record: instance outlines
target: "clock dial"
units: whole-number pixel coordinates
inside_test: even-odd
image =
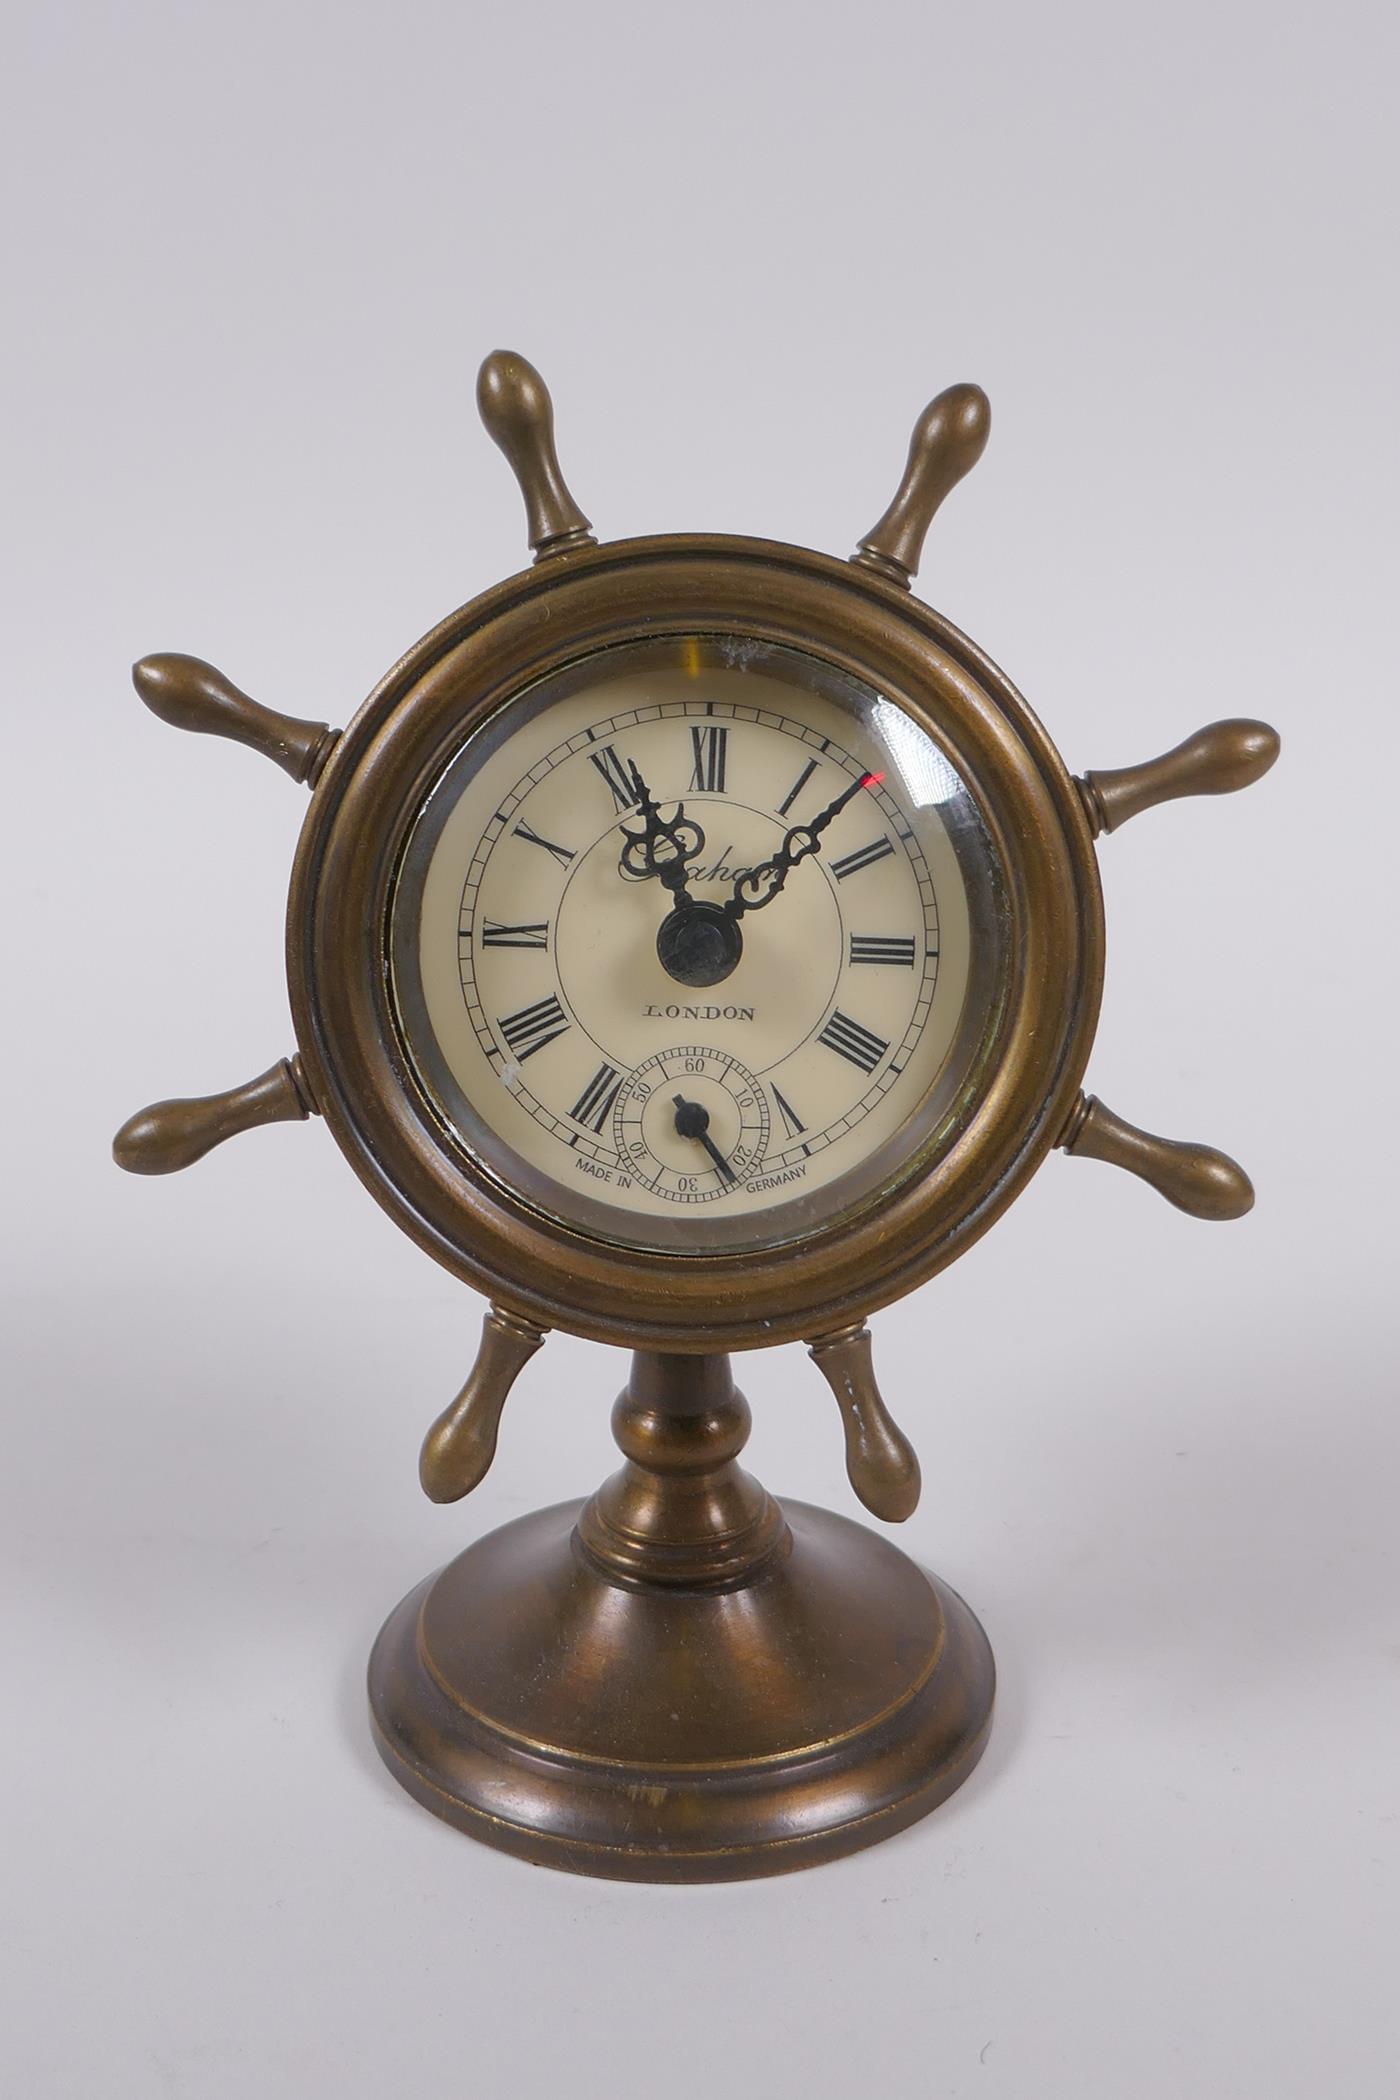
[[[998,867],[971,794],[942,749],[891,701],[812,656],[764,644],[696,638],[601,651],[508,704],[454,756],[415,822],[391,906],[394,1001],[408,1058],[443,1127],[504,1182],[555,1214],[642,1246],[725,1249],[800,1234],[892,1181],[954,1128],[992,1027],[1004,962]]]

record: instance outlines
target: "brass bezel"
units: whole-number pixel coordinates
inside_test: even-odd
[[[376,689],[337,745],[316,787],[293,867],[286,935],[293,1018],[310,1093],[360,1178],[405,1232],[453,1273],[526,1319],[618,1345],[679,1350],[741,1349],[825,1333],[906,1293],[964,1251],[1015,1197],[1061,1134],[1077,1098],[1098,1014],[1103,964],[1102,906],[1095,855],[1082,801],[1052,742],[1007,678],[945,619],[872,571],[796,547],[733,537],[679,535],[620,542],[558,556],[476,598],[417,643]],[[593,1239],[529,1206],[442,1138],[403,1056],[387,994],[385,946],[389,890],[405,835],[451,753],[511,695],[592,650],[673,632],[749,635],[821,656],[886,694],[947,746],[977,799],[1006,873],[1011,979],[997,1056],[966,1126],[927,1171],[794,1244],[741,1256],[656,1253]]]

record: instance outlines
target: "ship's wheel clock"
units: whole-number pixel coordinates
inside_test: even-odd
[[[920,417],[895,499],[849,561],[757,539],[678,535],[598,545],[560,475],[545,385],[521,357],[496,353],[480,372],[479,407],[524,492],[535,565],[450,616],[397,663],[344,732],[269,712],[193,657],[156,655],[135,666],[137,691],[164,721],[250,743],[312,789],[291,883],[286,954],[297,1052],[231,1093],[147,1108],[115,1140],[119,1164],[149,1174],[185,1166],[237,1130],[320,1114],[366,1187],[424,1250],[491,1301],[476,1367],[422,1449],[422,1483],[436,1501],[458,1499],[485,1475],[509,1386],[553,1327],[636,1352],[613,1422],[626,1462],[587,1503],[543,1510],[484,1537],[397,1608],[369,1664],[372,1723],[389,1768],[424,1806],[482,1839],[535,1861],[621,1878],[695,1880],[762,1874],[837,1856],[909,1824],[954,1790],[979,1757],[991,1717],[994,1665],[983,1632],[960,1598],[863,1525],[809,1506],[780,1506],[737,1463],[749,1425],[728,1352],[803,1339],[836,1397],[854,1492],[878,1518],[906,1519],[919,1496],[919,1465],[876,1390],[866,1316],[931,1278],[992,1224],[1054,1148],[1128,1167],[1196,1217],[1238,1217],[1253,1200],[1247,1177],[1224,1155],[1136,1130],[1081,1088],[1099,1009],[1104,939],[1094,838],[1166,798],[1240,788],[1268,769],[1278,741],[1260,722],[1221,721],[1155,762],[1075,778],[1006,676],[908,588],[934,511],[983,450],[990,411],[976,386],[949,388]]]

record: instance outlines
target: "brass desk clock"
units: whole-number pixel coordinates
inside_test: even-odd
[[[866,1316],[935,1275],[993,1223],[1054,1147],[1130,1168],[1195,1217],[1236,1218],[1253,1200],[1246,1175],[1221,1153],[1147,1135],[1080,1090],[1100,1004],[1104,933],[1094,838],[1166,798],[1239,789],[1266,771],[1279,747],[1263,723],[1221,721],[1155,762],[1075,779],[1004,674],[908,588],[934,511],[984,449],[990,410],[976,386],[947,389],[918,420],[900,489],[851,561],[748,538],[680,534],[598,545],[558,470],[548,392],[528,362],[499,352],[480,371],[480,413],[523,490],[535,565],[450,616],[396,664],[344,732],[269,712],[195,658],[154,655],[135,666],[137,691],[165,722],[250,743],[313,791],[291,879],[286,953],[297,1053],[227,1095],[157,1103],[117,1135],[121,1166],[167,1173],[253,1125],[320,1114],[368,1189],[422,1248],[491,1301],[475,1369],[422,1448],[426,1493],[451,1502],[482,1480],[510,1385],[553,1326],[636,1352],[612,1421],[626,1463],[587,1503],[542,1510],[483,1538],[402,1603],[379,1634],[368,1679],[377,1743],[401,1784],[441,1818],[526,1859],[601,1875],[679,1881],[762,1875],[854,1851],[924,1815],[966,1778],[987,1738],[995,1677],[986,1637],[960,1598],[863,1525],[812,1507],[778,1504],[737,1464],[750,1422],[727,1352],[803,1339],[836,1397],[854,1492],[878,1518],[907,1519],[919,1496],[919,1464],[875,1387]]]

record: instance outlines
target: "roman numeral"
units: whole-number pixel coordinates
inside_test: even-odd
[[[589,752],[590,761],[610,789],[617,810],[629,810],[640,800],[629,770],[618,757],[614,748],[609,745],[596,752]]]
[[[842,1013],[837,1009],[817,1039],[868,1074],[872,1073],[889,1048],[888,1042]]]
[[[547,851],[566,869],[570,866],[575,856],[571,850],[545,839],[532,830],[528,824],[522,821],[514,826],[514,835]]]
[[[725,792],[728,728],[724,726],[699,727],[692,725],[693,769],[689,785],[690,791],[705,791],[721,793]]]
[[[570,1023],[556,996],[552,994],[497,1022],[501,1034],[518,1061],[522,1063],[568,1030]]]
[[[913,937],[887,937],[853,934],[849,935],[849,960],[851,964],[868,964],[913,967],[915,954],[915,942]]]
[[[815,771],[818,761],[814,759],[809,761],[800,774],[784,801],[779,806],[777,813],[781,816],[787,815],[807,782]]]
[[[481,924],[480,943],[483,948],[548,949],[548,921],[516,925],[504,924],[487,919]]]
[[[852,875],[894,853],[893,842],[887,837],[882,837],[867,845],[831,863],[831,872],[836,881],[844,881]]]
[[[772,1089],[773,1097],[781,1115],[788,1136],[792,1138],[800,1137],[804,1133],[806,1126],[775,1085]]]
[[[571,1118],[600,1135],[611,1111],[621,1083],[621,1074],[605,1061],[594,1075],[569,1113]]]

